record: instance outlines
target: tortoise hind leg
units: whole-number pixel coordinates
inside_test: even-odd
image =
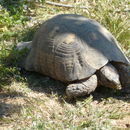
[[[18,63],[20,67],[26,69],[24,70],[33,71],[34,70],[33,65],[34,57],[34,53],[32,53],[32,41],[28,41],[30,42],[21,42],[17,44],[16,49],[17,50],[22,52],[23,51],[25,53],[24,56],[22,57],[21,58],[19,63]],[[25,49],[25,52],[24,51]]]
[[[96,75],[92,75],[90,78],[84,81],[79,81],[78,83],[74,83],[67,86],[66,91],[67,96],[71,98],[74,97],[84,96],[91,93],[92,92],[96,89],[97,85],[97,76]]]
[[[109,63],[108,64],[101,68],[97,73],[98,80],[99,84],[100,85],[111,88],[120,89],[121,89],[121,86],[119,74],[115,67]]]
[[[21,42],[17,44],[16,49],[18,50],[22,50],[26,48],[30,50],[32,45],[32,41],[28,41],[30,42]]]

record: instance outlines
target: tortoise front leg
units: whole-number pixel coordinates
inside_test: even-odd
[[[96,89],[97,85],[97,76],[96,75],[92,75],[90,78],[84,81],[80,81],[77,83],[69,84],[66,89],[66,93],[68,97],[72,98],[75,97],[84,96],[91,93],[92,92]]]
[[[114,66],[112,64],[108,63],[108,64],[101,68],[97,73],[99,85],[100,85],[111,88],[120,89],[121,89],[120,77],[118,72]]]

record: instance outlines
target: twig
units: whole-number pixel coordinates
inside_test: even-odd
[[[72,8],[77,7],[73,5],[63,4],[49,1],[47,1],[44,3],[51,5],[60,6],[61,7]],[[78,7],[82,9],[87,9],[91,7],[82,6]]]
[[[75,8],[77,6],[73,5],[65,4],[54,2],[49,1],[45,1],[46,4],[53,5],[61,7],[71,8]],[[130,12],[130,9],[124,9],[123,11],[119,10],[115,11],[118,12]],[[79,6],[79,8],[84,9],[92,8],[89,6]]]

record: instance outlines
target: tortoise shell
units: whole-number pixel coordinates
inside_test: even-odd
[[[123,53],[116,40],[108,30],[104,28],[104,27],[94,20],[86,18],[80,15],[72,14],[62,14],[54,17],[44,22],[36,34],[33,40],[31,50],[27,58],[25,63],[25,67],[27,70],[39,72],[45,75],[47,75],[53,78],[64,82],[68,82],[72,81],[79,80],[90,77],[92,75],[99,69],[109,62],[114,61],[120,63],[129,64],[128,60]]]

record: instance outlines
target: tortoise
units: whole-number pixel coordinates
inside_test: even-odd
[[[119,46],[117,41],[114,37],[108,30],[95,20],[87,18],[83,16],[75,14],[60,14],[44,22],[36,33],[34,37],[32,42],[21,43],[16,46],[20,50],[24,48],[29,48],[29,51],[22,64],[22,66],[25,70],[38,72],[44,75],[46,75],[52,78],[60,81],[66,83],[67,87],[66,88],[66,93],[68,97],[74,97],[83,96],[89,94],[95,90],[97,86],[104,86],[112,88],[119,89],[126,87],[130,87],[130,62],[124,54]]]

